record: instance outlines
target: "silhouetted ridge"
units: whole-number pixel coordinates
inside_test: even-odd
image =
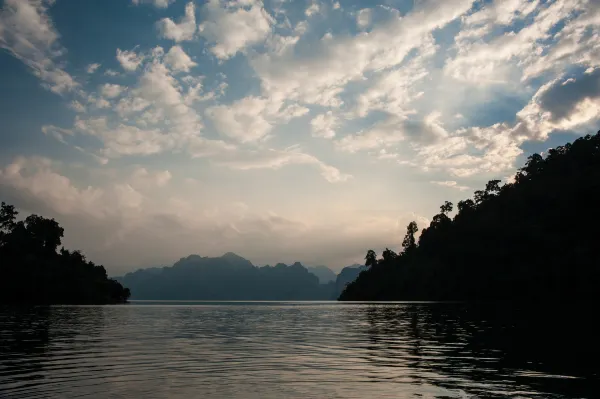
[[[0,304],[105,304],[126,302],[130,295],[129,289],[123,287],[119,282],[108,278],[104,267],[86,260],[85,256],[78,251],[69,251],[60,247],[64,231],[56,221],[35,215],[28,216],[25,220],[16,222],[18,213],[15,208],[2,202],[0,210],[0,272],[2,277],[0,281]]]
[[[369,268],[343,291],[339,300],[548,300],[597,300],[600,280],[600,259],[598,226],[600,221],[600,132],[577,139],[574,143],[548,150],[546,157],[534,153],[516,174],[514,183],[501,185],[499,180],[491,180],[483,190],[475,191],[474,198],[457,202],[457,214],[451,217],[454,207],[452,203],[446,201],[416,242],[417,224],[411,221],[402,244],[403,250],[399,255],[387,248],[379,260],[373,250],[368,252],[364,262]]]
[[[326,284],[331,282],[335,282],[336,278],[336,274],[332,270],[325,266],[321,265],[317,266],[306,266],[307,270],[318,277],[321,284]]]
[[[289,265],[279,263],[274,266],[255,267],[251,262],[236,254],[229,252],[219,257],[202,257],[197,254],[182,258],[171,267],[165,267],[158,273],[154,270],[147,272],[143,269],[116,278],[131,288],[133,299],[196,300],[311,300],[336,298],[334,284],[319,284],[319,278],[311,273],[299,262]]]

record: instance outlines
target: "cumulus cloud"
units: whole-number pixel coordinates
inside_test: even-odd
[[[107,84],[102,85],[100,91],[103,96],[110,99],[117,97],[123,92],[125,88],[124,87],[117,84],[111,84],[107,83]]]
[[[307,108],[296,105],[285,106],[282,101],[278,99],[253,96],[248,96],[232,103],[231,105],[220,105],[211,107],[206,110],[206,114],[213,122],[218,131],[223,134],[242,142],[251,142],[263,139],[270,133],[276,123],[289,121],[293,118],[301,116],[308,112]]]
[[[190,68],[191,68],[197,65],[185,52],[180,46],[173,46],[167,53],[164,58],[165,63],[174,71],[185,72],[189,72]]]
[[[194,3],[190,2],[185,6],[185,14],[177,24],[169,18],[164,18],[158,21],[156,25],[161,37],[178,42],[189,40],[192,40],[197,28],[196,26],[195,9]]]
[[[337,117],[333,115],[332,111],[329,111],[324,114],[320,114],[313,118],[310,123],[313,136],[331,139],[336,135],[335,130],[339,123]]]
[[[58,94],[63,94],[75,90],[79,85],[57,60],[66,52],[59,43],[59,36],[48,13],[48,9],[54,1],[46,0],[5,0],[3,6],[0,10],[0,48],[6,50],[30,68],[34,74],[41,80],[44,87]]]
[[[241,3],[227,3],[217,0],[209,0],[203,8],[206,18],[199,26],[199,34],[213,44],[210,49],[217,58],[225,60],[248,47],[264,41],[271,31],[271,25],[275,22],[263,6],[262,1],[250,2],[250,6],[246,7]]]
[[[561,58],[555,50],[542,57],[552,45],[548,41],[562,36],[564,41],[558,50],[564,57],[581,52],[582,48],[592,49],[596,41],[585,40],[581,43],[574,43],[573,39],[586,39],[583,31],[593,26],[597,33],[598,23],[589,15],[597,10],[597,6],[586,0],[561,0],[540,4],[536,1],[512,0],[507,2],[494,2],[464,19],[465,28],[456,38],[457,56],[447,61],[444,70],[448,75],[466,82],[481,84],[510,82],[512,75],[522,76],[524,80],[539,74],[545,70],[555,68],[551,65]],[[509,26],[517,20],[522,20],[533,15],[533,21],[518,30],[510,30],[502,35],[486,38],[486,34],[495,26]],[[570,44],[574,46],[565,53],[564,49]],[[558,25],[559,33],[553,32]],[[564,22],[564,28],[557,24]]]
[[[143,4],[150,4],[158,8],[166,8],[176,0],[132,0],[132,3],[136,5]]]
[[[86,110],[85,106],[78,101],[76,100],[74,100],[69,103],[69,108],[70,108],[75,111],[81,113],[86,112]]]
[[[371,23],[372,14],[372,10],[370,9],[361,9],[357,14],[356,21],[357,25],[360,29],[364,29],[368,27]]]
[[[130,72],[134,71],[139,67],[143,60],[142,56],[137,54],[133,51],[123,50],[117,49],[117,55],[116,57],[122,68]]]
[[[93,74],[94,73],[100,68],[101,64],[97,63],[91,63],[93,64],[89,64],[86,68],[86,72],[89,74]]]
[[[540,87],[529,103],[517,114],[519,125],[519,132],[533,138],[544,140],[552,131],[576,129],[594,124],[600,120],[600,69],[596,69],[575,79],[557,78]]]
[[[402,18],[395,17],[375,27],[367,34],[352,36],[341,35],[324,39],[312,46],[309,54],[288,51],[281,54],[262,54],[252,59],[252,65],[261,80],[264,95],[274,95],[307,103],[339,107],[342,103],[338,96],[349,82],[363,79],[365,73],[382,70],[396,66],[402,63],[412,51],[431,41],[430,34],[433,30],[443,27],[471,8],[472,0],[453,0],[441,2],[427,1],[416,3],[415,8]]]
[[[307,7],[306,11],[305,9],[305,14],[308,18],[309,17],[320,12],[320,6],[318,2],[314,1]]]

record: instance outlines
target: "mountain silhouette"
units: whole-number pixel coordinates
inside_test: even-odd
[[[248,260],[232,252],[229,252],[219,257],[203,257],[195,254],[182,258],[170,267],[140,269],[115,279],[130,288],[133,299],[178,300],[322,300],[335,298],[334,291],[334,284],[320,284],[318,277],[311,273],[299,262],[289,265],[281,263],[271,266],[256,267]]]
[[[313,274],[318,277],[321,284],[325,284],[336,281],[336,274],[332,270],[327,267],[322,265],[316,266],[305,266],[309,272]]]

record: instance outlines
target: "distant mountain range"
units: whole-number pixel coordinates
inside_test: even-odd
[[[197,254],[182,258],[171,267],[154,267],[135,271],[115,279],[131,290],[131,299],[146,300],[328,300],[337,299],[345,285],[356,278],[364,266],[355,265],[344,268],[338,276],[326,266],[304,267],[299,261],[289,266],[282,263],[272,266],[257,267],[245,258],[230,252],[220,257],[202,257]]]
[[[336,274],[332,270],[325,266],[320,265],[318,266],[305,266],[309,272],[313,274],[318,277],[320,283],[325,284],[336,281]]]

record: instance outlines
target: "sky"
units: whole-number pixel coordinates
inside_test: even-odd
[[[414,220],[423,229],[443,202],[466,199],[492,179],[509,180],[528,157],[600,129],[600,0],[396,0],[376,1],[232,0],[0,0],[0,199],[20,208],[22,216],[35,213],[54,218],[66,229],[63,244],[104,265],[111,276],[141,267],[168,264],[190,254],[215,257],[231,250],[258,265],[296,262],[327,265],[334,270],[363,260],[367,249],[399,249],[409,221]]]

